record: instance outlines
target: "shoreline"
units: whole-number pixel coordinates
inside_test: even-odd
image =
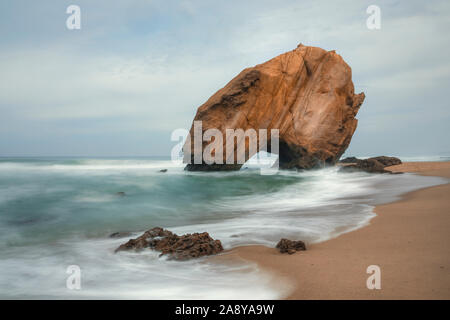
[[[450,183],[412,191],[402,195],[400,200],[375,206],[376,215],[367,225],[329,240],[308,246],[307,251],[302,251],[292,255],[282,254],[275,249],[259,245],[242,246],[234,248],[217,258],[223,261],[243,261],[256,263],[260,269],[274,277],[274,287],[285,292],[281,299],[450,299],[450,215]],[[409,162],[386,168],[394,172],[411,172],[426,176],[437,176],[450,178],[450,162]],[[370,275],[365,271],[369,265],[378,265],[381,270],[381,290],[368,290],[365,283]]]

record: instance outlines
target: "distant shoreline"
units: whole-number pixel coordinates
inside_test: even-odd
[[[375,211],[377,215],[367,226],[321,243],[311,245],[307,251],[292,255],[280,254],[276,249],[258,245],[236,247],[220,259],[242,260],[257,263],[260,268],[274,275],[279,281],[274,280],[274,286],[283,289],[282,283],[288,283],[291,288],[286,288],[285,298],[290,299],[450,299],[450,221],[450,183],[440,185],[411,192],[404,195],[401,200],[392,203],[376,206]],[[450,178],[450,162],[408,162],[400,165],[389,167],[390,171],[412,172],[422,175]],[[368,265],[378,265],[381,269],[381,290],[368,290],[365,282],[369,276],[366,272]]]

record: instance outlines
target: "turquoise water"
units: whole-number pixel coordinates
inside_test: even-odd
[[[167,228],[178,233],[207,231],[215,238],[220,239],[226,248],[248,244],[261,244],[272,246],[282,237],[301,239],[309,243],[322,241],[367,224],[374,215],[372,209],[375,204],[393,200],[401,193],[421,187],[442,183],[444,179],[411,175],[372,175],[364,173],[339,173],[335,167],[303,172],[285,171],[272,175],[261,175],[260,171],[252,167],[237,172],[215,173],[193,173],[184,171],[182,164],[160,159],[14,159],[2,158],[0,164],[0,297],[5,298],[194,298],[278,298],[283,292],[273,287],[269,276],[261,273],[255,265],[223,266],[212,264],[204,259],[187,262],[177,262],[160,259],[155,252],[113,254],[114,249],[129,238],[112,239],[107,236],[116,231],[129,231],[135,234],[156,226]],[[75,264],[82,269],[82,290],[74,291],[66,288],[66,267]],[[117,192],[125,192],[126,196],[118,196]],[[160,169],[169,169],[165,174]]]
[[[210,222],[233,217],[233,208],[227,207],[230,199],[275,193],[287,186],[298,182],[302,178],[286,175],[264,176],[255,171],[242,174],[187,174],[168,161],[139,160],[25,160],[4,160],[0,162],[0,187],[2,192],[0,197],[1,227],[6,229],[0,236],[4,245],[26,245],[30,243],[46,242],[72,236],[96,237],[104,236],[116,231],[139,230],[144,226],[160,226],[171,227]],[[159,173],[161,168],[169,169],[169,173]],[[126,197],[117,196],[117,192],[126,192]]]

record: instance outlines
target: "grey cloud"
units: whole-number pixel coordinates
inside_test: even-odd
[[[352,68],[356,90],[365,91],[367,98],[359,113],[359,126],[347,154],[387,153],[416,154],[436,153],[450,150],[448,123],[450,119],[448,103],[444,96],[450,85],[450,39],[446,33],[450,28],[450,5],[445,1],[378,1],[382,11],[382,29],[374,32],[365,27],[367,15],[365,10],[371,1],[205,1],[132,1],[122,2],[77,0],[82,10],[82,31],[65,30],[65,9],[71,1],[3,1],[0,5],[0,140],[0,155],[17,154],[86,154],[96,150],[102,155],[169,154],[171,148],[170,133],[173,129],[189,126],[197,107],[245,67],[252,66],[293,48],[300,42],[338,51]]]

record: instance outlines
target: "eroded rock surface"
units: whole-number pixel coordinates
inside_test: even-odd
[[[215,254],[224,251],[220,240],[215,240],[211,238],[207,232],[188,234],[179,236],[165,229],[157,227],[147,231],[138,238],[132,239],[118,247],[115,252],[126,250],[134,250],[153,249],[161,252],[160,256],[167,255],[176,260],[186,260],[203,256]]]
[[[321,48],[304,46],[300,44],[296,49],[278,56],[266,62],[244,70],[198,108],[194,121],[202,121],[202,131],[216,128],[223,134],[223,163],[201,164],[194,164],[194,123],[191,128],[190,147],[186,142],[184,150],[190,149],[191,163],[186,166],[186,170],[237,170],[243,165],[236,162],[238,151],[237,144],[234,144],[234,159],[231,159],[233,164],[227,164],[227,155],[231,158],[231,152],[226,152],[226,129],[268,129],[279,129],[279,168],[297,168],[306,169],[327,163],[334,164],[347,148],[357,125],[356,115],[365,98],[364,93],[355,94],[351,69],[335,51],[327,51]],[[245,146],[245,161],[252,156],[247,142]],[[205,140],[202,145],[203,151],[210,142]],[[264,150],[270,152],[270,134],[268,140],[268,148]]]

